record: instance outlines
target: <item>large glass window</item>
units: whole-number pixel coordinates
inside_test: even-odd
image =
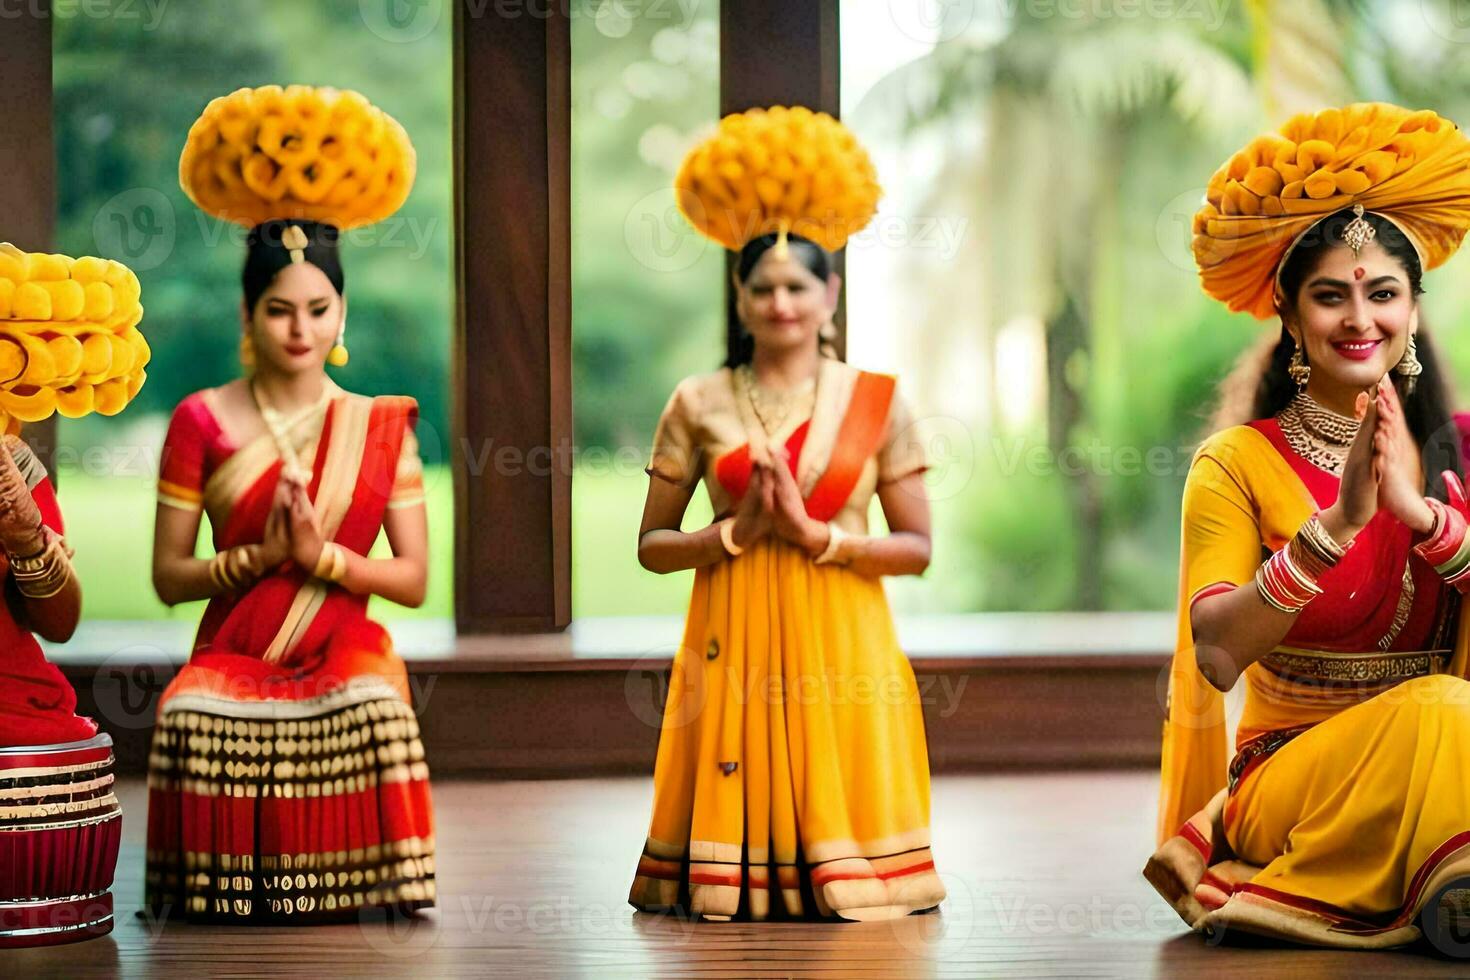
[[[900,610],[1165,610],[1176,603],[1180,494],[1193,449],[1206,431],[1217,384],[1243,348],[1275,327],[1230,314],[1201,293],[1189,247],[1190,220],[1213,170],[1254,133],[1300,110],[1370,98],[1433,108],[1463,124],[1470,119],[1470,78],[1463,69],[1464,31],[1454,3],[1312,4],[1317,16],[1283,3],[1252,17],[1253,6],[1182,3],[889,3],[842,0],[842,114],[874,154],[887,193],[874,226],[848,249],[849,350],[855,364],[899,372],[902,388],[936,427],[930,449],[951,462],[934,473],[936,558],[925,580],[891,583]],[[1470,295],[1464,254],[1427,281],[1426,319],[1445,340],[1460,378],[1470,366],[1454,315]]]
[[[243,232],[200,214],[178,188],[178,160],[190,125],[210,99],[248,85],[303,83],[356,89],[404,124],[418,151],[418,179],[407,205],[393,220],[346,235],[344,257],[350,301],[348,368],[331,370],[343,387],[366,394],[399,393],[417,397],[422,411],[420,438],[426,460],[433,563],[428,601],[417,611],[375,600],[374,617],[451,617],[453,511],[447,466],[451,295],[451,9],[448,2],[404,7],[347,0],[217,0],[199,4],[112,4],[95,8],[84,4],[54,18],[55,127],[59,194],[59,249],[118,258],[139,272],[146,311],[143,329],[154,352],[145,387],[123,415],[61,422],[57,465],[61,498],[82,581],[109,582],[86,593],[87,619],[199,618],[197,603],[168,610],[154,596],[148,577],[157,460],[169,414],[184,395],[237,377]]]
[[[658,576],[643,571],[636,561],[636,540],[648,478],[643,472],[655,424],[669,394],[682,376],[715,369],[724,357],[723,251],[691,229],[675,206],[671,183],[686,151],[717,122],[718,113],[718,3],[574,3],[572,24],[573,324],[574,417],[578,455],[573,481],[573,616],[682,613],[693,573]],[[686,527],[698,527],[712,518],[702,489],[686,514]]]

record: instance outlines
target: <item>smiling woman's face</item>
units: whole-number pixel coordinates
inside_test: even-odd
[[[261,297],[244,325],[254,344],[257,369],[264,367],[286,375],[312,370],[324,371],[328,354],[336,339],[345,311],[345,302],[322,271],[307,261],[284,267]]]
[[[1411,333],[1418,327],[1418,305],[1403,265],[1376,243],[1370,242],[1356,255],[1345,245],[1326,249],[1317,266],[1304,279],[1298,291],[1288,327],[1299,346],[1303,346],[1311,373],[1308,387],[1313,396],[1326,404],[1350,402],[1361,392],[1379,381],[1403,356]]]
[[[737,281],[737,309],[742,322],[759,347],[773,351],[816,345],[820,329],[834,313],[839,280],[834,276],[827,282],[819,278],[793,256],[777,258],[773,247],[762,256],[745,282]]]

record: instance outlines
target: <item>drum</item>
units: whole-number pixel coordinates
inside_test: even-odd
[[[112,885],[121,836],[121,813],[114,791],[112,739],[104,733],[84,741],[50,745],[0,748],[0,948],[68,943],[108,934],[113,927]]]

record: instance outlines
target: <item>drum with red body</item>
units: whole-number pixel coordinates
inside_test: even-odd
[[[105,733],[86,740],[61,744],[0,748],[0,948],[60,944],[108,934],[113,926],[112,884],[121,837],[121,814],[114,790],[112,739]]]

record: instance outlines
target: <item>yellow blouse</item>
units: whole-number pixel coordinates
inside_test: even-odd
[[[733,370],[727,368],[686,378],[677,385],[658,422],[648,473],[685,488],[703,478],[716,515],[732,510],[735,502],[715,472],[719,458],[747,444],[782,444],[809,418],[811,423],[798,460],[796,481],[804,497],[808,496],[826,468],[860,370],[831,358],[822,358],[818,371],[815,404],[810,416],[791,416],[768,438],[747,399],[738,396]],[[889,409],[887,428],[880,450],[868,458],[850,496],[833,521],[852,534],[867,534],[869,504],[878,487],[927,468],[923,443],[908,405],[895,393]]]

